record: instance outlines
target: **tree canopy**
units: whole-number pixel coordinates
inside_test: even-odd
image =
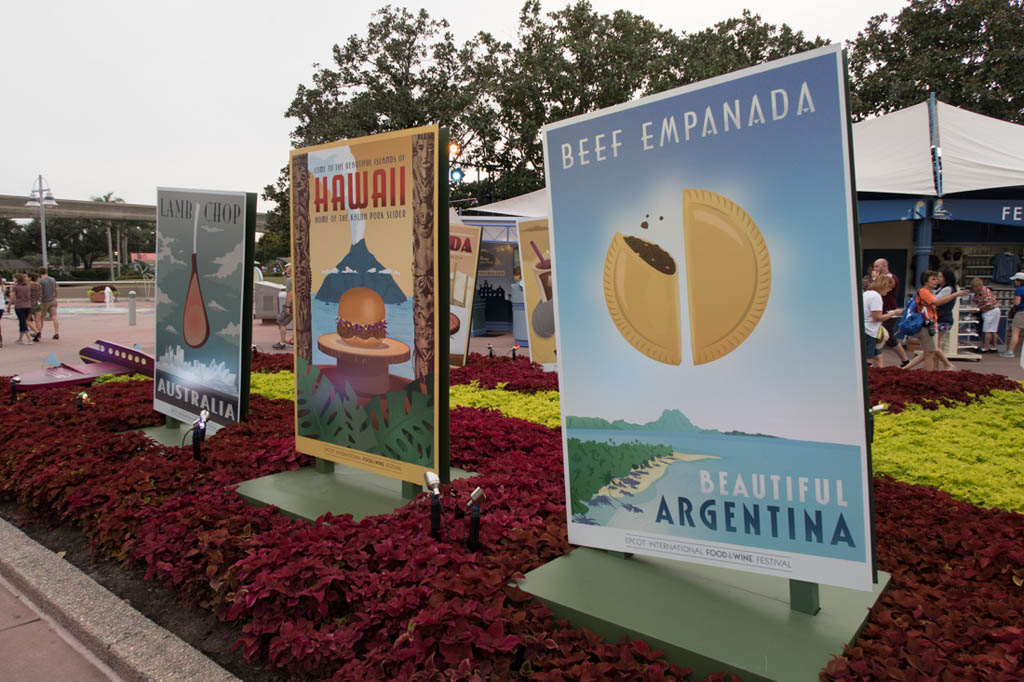
[[[855,118],[890,112],[922,102],[933,92],[944,102],[1011,122],[1024,123],[1024,7],[1021,0],[914,0],[892,19],[885,14],[872,17],[863,31],[850,44],[851,109]]]
[[[300,85],[285,115],[297,121],[291,140],[298,147],[434,123],[448,127],[461,149],[451,161],[467,170],[466,181],[452,188],[452,198],[473,198],[483,203],[515,196],[543,186],[543,156],[540,131],[545,124],[824,45],[829,41],[821,37],[809,38],[786,24],[770,25],[749,11],[689,35],[625,10],[603,15],[583,0],[544,14],[539,0],[526,0],[521,9],[515,41],[502,42],[486,31],[457,46],[445,20],[432,18],[427,12],[387,6],[376,12],[365,30],[334,46],[331,65],[315,65],[311,85]],[[1024,121],[1024,51],[1024,0],[913,0],[896,17],[876,16],[849,46],[853,114],[858,118],[923,102],[930,89],[939,89],[943,101],[1007,120]],[[284,168],[275,184],[266,186],[263,197],[279,204],[269,215],[260,254],[264,260],[288,252],[288,175]]]

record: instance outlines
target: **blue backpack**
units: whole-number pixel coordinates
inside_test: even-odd
[[[917,311],[916,296],[911,296],[905,305],[904,310],[896,326],[896,337],[910,337],[915,335],[922,327],[924,323],[923,315]]]

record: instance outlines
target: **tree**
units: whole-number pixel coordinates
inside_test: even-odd
[[[106,232],[109,272],[109,280],[113,282],[116,278],[114,273],[113,250],[111,240],[111,234],[112,220],[105,221],[106,227]],[[124,203],[123,199],[119,197],[115,197],[113,192],[108,192],[100,197],[92,197],[93,201],[108,203]]]
[[[683,37],[676,43],[667,69],[654,80],[647,92],[654,92],[703,80],[826,45],[828,41],[820,37],[808,40],[802,32],[783,24],[779,26],[765,23],[760,16],[744,10],[741,16],[716,23],[713,27]]]
[[[21,258],[27,255],[36,253],[39,246],[38,238],[39,232],[38,220],[28,225],[20,225],[10,218],[0,218],[0,250],[12,258]]]
[[[298,145],[315,144],[436,122],[449,127],[461,150],[453,162],[481,178],[454,187],[452,198],[475,198],[482,204],[538,189],[544,185],[541,128],[546,124],[684,84],[826,44],[821,38],[809,40],[786,25],[771,26],[749,12],[692,36],[685,36],[624,10],[599,15],[586,0],[579,0],[558,11],[542,14],[539,0],[527,0],[521,9],[516,43],[503,42],[484,32],[457,48],[443,20],[431,20],[426,13],[386,7],[375,14],[364,37],[352,35],[343,47],[334,47],[334,65],[316,70],[311,88],[301,85],[286,114],[299,120],[291,138]],[[276,184],[266,186],[263,197],[279,204],[268,216],[268,232],[280,235],[267,242],[266,252],[287,244],[288,176],[283,171]]]
[[[866,28],[850,44],[851,106],[855,119],[889,112],[923,102],[933,90],[942,101],[1003,120],[1024,124],[1024,5],[1021,0],[914,0],[892,19],[883,14],[871,18]]]
[[[519,15],[518,45],[497,42],[487,33],[477,37],[487,57],[474,65],[473,75],[487,90],[489,128],[478,136],[484,144],[475,152],[480,162],[496,167],[499,178],[493,191],[499,199],[543,187],[543,153],[540,135],[542,125],[630,100],[643,93],[668,65],[669,56],[678,39],[674,33],[630,12],[619,10],[611,15],[595,13],[588,1],[580,1],[542,17],[539,0],[527,0]]]

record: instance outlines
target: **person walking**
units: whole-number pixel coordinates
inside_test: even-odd
[[[976,277],[971,280],[972,302],[978,309],[981,315],[983,336],[982,341],[981,353],[993,353],[998,352],[997,346],[998,342],[998,330],[1001,314],[996,296],[989,287],[984,286],[984,281],[980,278]]]
[[[8,288],[6,282],[3,278],[0,278],[0,323],[2,323],[2,318],[4,313],[7,308]],[[0,324],[0,349],[3,345],[2,330],[2,324]]]
[[[293,316],[293,300],[292,281],[291,277],[292,271],[292,265],[289,261],[284,267],[286,296],[284,305],[278,315],[277,321],[278,325],[280,338],[279,342],[275,343],[272,347],[279,350],[287,348],[289,341],[287,338],[287,327],[292,322]]]
[[[882,275],[875,278],[867,290],[863,292],[864,326],[865,341],[864,346],[866,350],[867,363],[871,366],[884,367],[883,353],[878,349],[879,331],[884,321],[900,317],[902,309],[896,309],[883,313],[883,296],[889,292],[893,286],[893,278]]]
[[[1024,329],[1024,296],[1024,272],[1017,272],[1013,277],[1013,282],[1015,286],[1013,304],[1008,314],[1013,318],[1008,324],[1012,331],[1011,341],[1008,341],[1006,351],[1000,354],[1003,357],[1015,357],[1015,353],[1020,335],[1021,329]]]
[[[41,312],[42,288],[39,282],[39,277],[38,273],[29,273],[31,297],[31,306],[29,322],[29,326],[32,330],[32,341],[39,342],[41,334]]]
[[[59,324],[57,314],[58,303],[57,302],[57,284],[55,279],[49,276],[46,267],[39,267],[39,282],[41,289],[41,308],[38,323],[38,328],[37,337],[41,336],[46,318],[48,314],[53,323],[54,329],[53,340],[59,340]]]
[[[890,272],[888,261],[883,258],[879,258],[873,264],[872,273],[873,279],[879,276],[886,276],[892,280],[893,286],[888,292],[882,295],[882,315],[897,309],[902,310],[901,303],[898,297],[900,281],[897,276]],[[895,351],[900,360],[900,366],[905,367],[910,361],[904,346],[905,340],[901,342],[897,337],[896,328],[899,318],[893,317],[883,318],[883,324],[889,335],[886,347]]]
[[[941,281],[941,274],[934,270],[925,270],[921,276],[921,286],[916,295],[917,310],[923,315],[925,323],[915,336],[921,344],[923,353],[912,359],[904,368],[909,370],[924,362],[926,369],[938,370],[942,369],[951,370],[956,369],[938,346],[938,315],[936,307],[959,297],[970,295],[970,292],[966,290],[949,294],[940,298],[935,296],[934,292]]]
[[[14,303],[14,309],[18,319],[19,329],[19,337],[17,343],[24,345],[32,345],[32,341],[29,333],[30,329],[28,323],[32,305],[31,302],[31,288],[28,282],[28,279],[24,273],[18,273],[15,278],[15,286],[13,287]]]

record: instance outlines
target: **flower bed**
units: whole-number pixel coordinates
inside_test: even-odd
[[[424,496],[390,514],[354,522],[350,516],[327,517],[312,525],[242,504],[231,484],[309,462],[293,450],[293,403],[257,395],[291,385],[289,375],[253,377],[252,421],[227,427],[206,443],[204,462],[192,461],[189,450],[161,447],[125,430],[163,421],[149,409],[153,386],[147,381],[113,382],[88,390],[96,409],[79,413],[70,388],[23,394],[15,407],[0,410],[0,497],[17,500],[26,519],[77,525],[89,535],[95,555],[143,568],[149,577],[177,591],[183,603],[198,604],[241,626],[239,644],[247,657],[313,679],[357,680],[586,679],[683,679],[686,670],[668,665],[642,642],[609,643],[552,618],[549,610],[509,584],[523,573],[567,551],[560,430],[543,426],[558,398],[527,363],[500,360],[490,369],[477,360],[459,378],[477,384],[453,388],[453,402],[470,398],[478,407],[453,407],[451,414],[451,463],[480,473],[442,488],[463,499],[476,484],[489,491],[480,554],[465,551],[459,522],[437,543],[425,531]],[[893,574],[893,585],[875,607],[860,639],[822,670],[826,680],[1012,680],[1023,679],[1024,515],[1000,509],[982,509],[940,491],[883,476],[875,478],[878,567]],[[903,479],[921,478],[981,504],[1017,509],[1024,480],[1012,467],[1010,434],[1024,416],[1019,386],[976,376],[951,379],[938,373],[871,371],[872,402],[889,402],[897,413],[879,416],[874,450],[877,467]],[[511,390],[510,369],[524,365],[529,396]],[[948,470],[936,465],[935,442],[948,442]],[[253,371],[291,362],[291,356],[258,354],[269,359]],[[531,421],[509,417],[518,410]]]
[[[554,372],[546,372],[538,365],[526,358],[520,357],[514,360],[509,357],[499,357],[491,358],[472,352],[467,359],[467,363],[464,367],[453,369],[450,374],[450,382],[452,386],[474,383],[485,389],[494,389],[498,388],[523,393],[533,393],[539,391],[558,391],[558,375]]]
[[[996,374],[983,374],[970,371],[932,371],[918,370],[907,372],[898,368],[870,368],[869,373],[869,393],[871,405],[886,403],[889,413],[898,413],[912,403],[933,410],[941,406],[955,406],[965,404],[989,394],[994,390],[1015,391],[1024,390],[1020,383]]]

